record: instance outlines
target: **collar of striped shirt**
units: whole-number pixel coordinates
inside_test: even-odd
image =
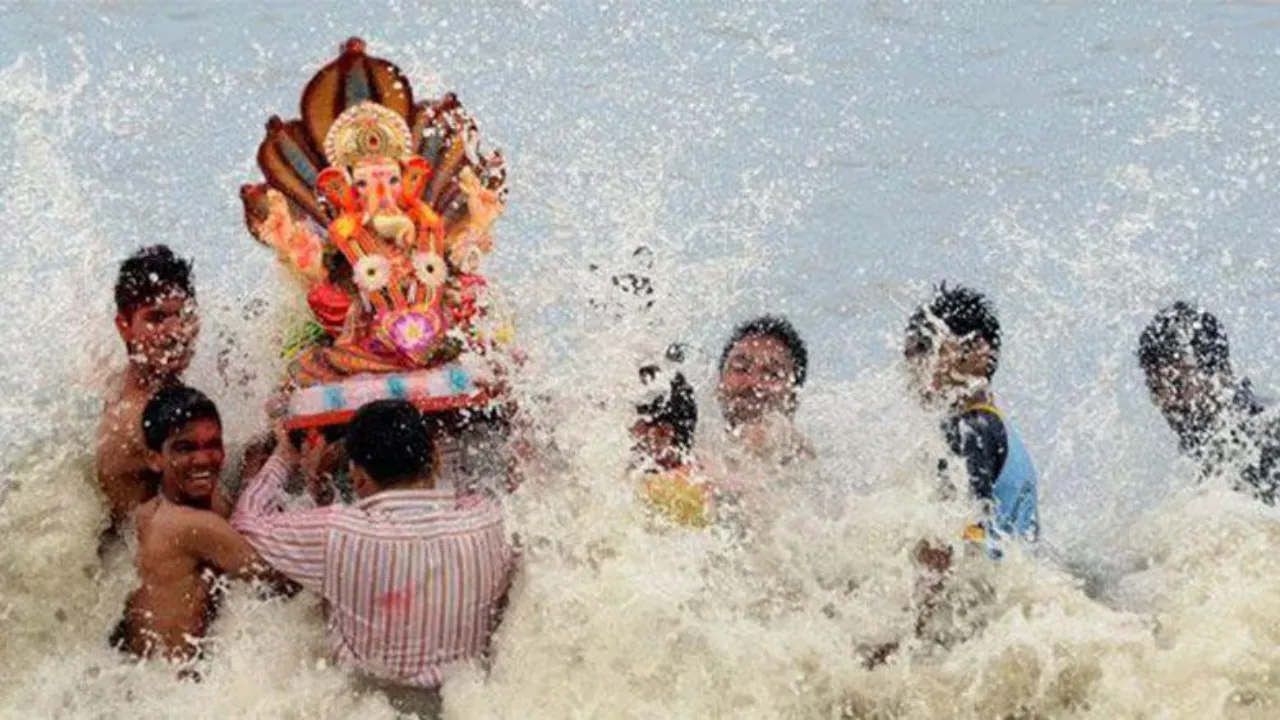
[[[356,507],[362,510],[371,510],[376,509],[384,511],[408,510],[419,511],[424,509],[441,510],[453,509],[458,503],[458,495],[451,489],[399,489],[383,490],[356,503]]]

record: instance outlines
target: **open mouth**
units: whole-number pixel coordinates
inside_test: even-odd
[[[186,486],[189,492],[196,493],[205,493],[212,492],[218,480],[218,473],[208,470],[190,473],[187,478]]]

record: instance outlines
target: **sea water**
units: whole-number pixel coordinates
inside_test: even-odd
[[[280,369],[274,352],[290,293],[268,254],[244,232],[237,186],[259,178],[253,160],[268,115],[293,116],[302,84],[353,34],[404,68],[421,96],[454,89],[510,163],[512,191],[488,273],[519,311],[519,338],[531,359],[517,390],[556,457],[506,503],[525,555],[489,673],[462,668],[444,688],[448,717],[1274,717],[1280,710],[1280,516],[1217,486],[1198,487],[1144,390],[1133,355],[1137,332],[1158,306],[1184,296],[1204,303],[1225,320],[1237,367],[1266,390],[1280,383],[1273,199],[1280,102],[1280,7],[1266,2],[673,2],[665,4],[484,0],[470,3],[0,2],[0,361],[0,717],[393,717],[382,699],[355,694],[347,675],[325,663],[321,614],[313,598],[263,602],[234,587],[213,632],[203,683],[175,682],[171,668],[125,661],[104,643],[135,580],[126,548],[97,556],[104,507],[94,488],[90,446],[104,380],[123,364],[112,324],[111,285],[119,259],[140,245],[164,241],[195,260],[203,330],[190,381],[220,402],[233,443],[262,428],[262,401]],[[764,311],[789,315],[808,342],[812,364],[798,419],[821,457],[816,466],[768,478],[769,515],[747,539],[652,527],[622,479],[636,366],[676,340],[692,347],[684,369],[699,390],[703,437],[714,439],[720,422],[711,388],[720,347],[735,322]],[[1006,331],[996,393],[1020,427],[1041,472],[1042,548],[1001,564],[960,560],[946,636],[911,640],[919,574],[908,556],[920,537],[955,537],[969,509],[933,501],[928,460],[938,439],[904,394],[896,356],[906,315],[944,278],[988,291]],[[653,307],[616,289],[610,278],[633,271],[653,280]],[[867,671],[859,649],[908,637],[890,665]]]

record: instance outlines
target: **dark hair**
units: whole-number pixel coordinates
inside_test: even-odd
[[[931,321],[935,320],[944,324],[950,333],[962,337],[971,336],[986,342],[991,350],[990,360],[987,370],[987,378],[993,376],[998,367],[1001,344],[1001,328],[993,307],[988,298],[978,291],[959,285],[948,287],[945,282],[937,287],[929,304],[920,306],[909,319],[906,329],[908,352],[918,348],[927,350],[931,345]]]
[[[793,360],[795,367],[795,383],[797,387],[803,386],[806,379],[808,356],[805,344],[789,320],[782,316],[765,315],[739,325],[723,349],[718,368],[722,375],[732,349],[741,342],[751,337],[771,337],[782,343],[787,349]]]
[[[157,452],[161,450],[165,441],[184,426],[194,421],[207,419],[216,421],[221,425],[220,415],[215,404],[203,393],[193,388],[182,385],[173,385],[161,389],[152,395],[145,406],[142,416],[142,428],[145,444],[148,449]]]
[[[1217,373],[1231,370],[1227,336],[1215,316],[1184,301],[1179,301],[1160,310],[1141,333],[1137,355],[1140,365],[1148,375],[1179,361],[1190,358],[1200,370]]]
[[[378,486],[386,487],[420,478],[430,470],[434,449],[424,415],[414,406],[405,400],[381,400],[367,404],[359,409],[348,426],[346,434],[346,448],[352,462],[366,471]]]
[[[697,423],[697,410],[693,389],[682,373],[676,372],[672,378],[668,392],[649,402],[637,405],[636,410],[644,422],[651,424],[662,424],[669,425],[673,428],[676,445],[686,451],[691,450]],[[656,367],[647,366],[640,369],[642,379],[656,375]]]
[[[162,244],[141,248],[121,264],[114,292],[117,312],[128,317],[144,306],[175,292],[194,299],[195,295],[191,274],[192,266],[189,260],[178,258],[168,246]]]

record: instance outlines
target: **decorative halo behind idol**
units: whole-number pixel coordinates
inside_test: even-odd
[[[493,248],[491,227],[504,208],[506,171],[500,153],[481,154],[478,127],[452,93],[433,101],[415,103],[411,84],[394,64],[365,54],[365,42],[354,37],[342,46],[339,57],[316,73],[302,92],[300,119],[285,122],[273,115],[256,156],[266,182],[241,187],[247,229],[305,283],[311,317],[285,342],[289,426],[303,428],[346,422],[358,407],[377,398],[408,398],[427,411],[484,406],[497,400],[502,378],[497,354],[511,334],[492,305],[481,265]]]

